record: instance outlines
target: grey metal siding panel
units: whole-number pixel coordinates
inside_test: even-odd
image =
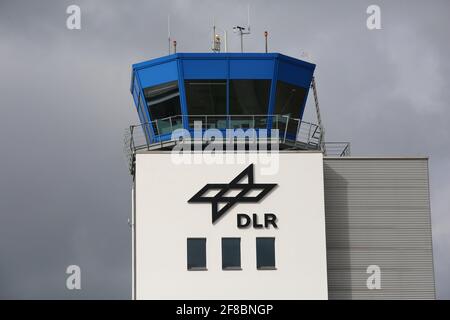
[[[325,202],[327,245],[329,299],[435,299],[435,291],[433,264],[427,159],[372,158],[324,158]],[[381,269],[381,289],[368,290],[366,283],[368,276],[366,270],[369,265],[378,265]]]

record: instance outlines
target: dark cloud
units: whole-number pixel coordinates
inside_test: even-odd
[[[238,1],[141,1],[0,1],[0,144],[1,148],[0,185],[0,298],[129,298],[131,294],[131,234],[126,222],[131,210],[130,178],[122,151],[123,129],[137,120],[129,90],[130,64],[167,54],[166,18],[171,13],[173,37],[177,40],[179,51],[209,51],[211,22],[214,15],[219,26],[228,30],[229,51],[239,50],[239,42],[231,27],[246,20],[246,4]],[[269,30],[269,49],[297,57],[305,50],[317,65],[317,75],[322,112],[329,140],[351,140],[353,154],[429,155],[436,279],[439,298],[450,298],[450,219],[447,213],[450,189],[449,109],[450,49],[448,38],[450,2],[446,1],[377,1],[382,10],[382,30],[370,31],[365,27],[366,9],[373,1],[249,1],[252,8],[252,35],[244,43],[248,51],[263,51],[263,30]],[[65,268],[71,263],[82,267],[82,290],[77,292],[65,290]],[[82,8],[82,31],[68,31],[65,26],[67,6],[74,3]],[[306,115],[313,120],[313,112]]]

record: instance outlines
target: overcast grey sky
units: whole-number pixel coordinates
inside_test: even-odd
[[[246,5],[250,2],[252,15],[252,35],[244,43],[248,51],[263,51],[263,31],[270,31],[269,50],[297,57],[305,50],[317,66],[316,72],[323,119],[329,140],[351,141],[353,155],[430,155],[430,181],[437,293],[439,298],[450,298],[450,217],[448,213],[450,189],[450,107],[450,80],[449,1],[354,0],[340,1],[216,1],[212,0],[144,1],[12,1],[0,0],[0,298],[131,298],[131,237],[127,221],[131,210],[130,177],[122,150],[123,132],[127,125],[138,122],[129,90],[131,64],[163,55],[167,52],[166,18],[171,13],[173,37],[178,41],[178,52],[209,51],[212,16],[220,27],[229,31],[229,51],[239,50],[238,37],[231,32],[232,26],[246,21]],[[71,264],[81,265],[82,273],[82,291],[65,290],[65,268]],[[381,6],[382,30],[369,31],[366,27],[366,9],[371,3]],[[66,29],[66,7],[71,4],[80,5],[82,12],[82,30]]]

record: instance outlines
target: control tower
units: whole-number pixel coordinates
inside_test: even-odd
[[[314,76],[315,64],[277,53],[216,53],[177,53],[132,65],[131,90],[140,123],[130,126],[125,137],[125,148],[133,181],[132,192],[133,206],[130,222],[133,240],[133,299],[431,299],[435,297],[427,157],[387,156],[351,157],[349,143],[325,143]],[[313,100],[318,123],[302,121],[308,95]],[[250,149],[250,141],[267,142],[267,148]],[[210,145],[228,147],[215,149],[213,158],[205,159]],[[184,150],[184,157],[177,157],[176,149],[187,142],[190,147]],[[228,157],[245,154],[243,159],[236,157],[230,163]]]
[[[134,141],[134,148],[152,150],[170,149],[175,143],[172,134],[174,130],[182,128],[192,132],[196,121],[202,124],[202,131],[213,128],[224,131],[228,129],[254,129],[257,134],[265,134],[271,137],[272,128],[278,131],[279,149],[321,150],[323,146],[323,129],[320,125],[302,121],[307,98],[313,81],[314,64],[277,53],[178,53],[133,65],[131,90],[141,124],[130,128]],[[341,152],[348,153],[343,146]]]

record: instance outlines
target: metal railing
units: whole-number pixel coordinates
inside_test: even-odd
[[[350,143],[348,142],[327,142],[325,143],[324,144],[324,150],[326,150],[327,151],[323,153],[327,156],[334,156],[341,157],[350,156]]]
[[[284,115],[178,115],[152,121],[152,122],[135,125],[130,126],[126,131],[124,137],[124,151],[128,159],[131,167],[132,166],[134,154],[140,150],[152,150],[164,148],[169,148],[179,142],[171,136],[176,129],[186,129],[192,134],[196,130],[201,129],[200,141],[195,141],[198,143],[210,143],[209,138],[204,136],[204,132],[208,129],[216,129],[221,131],[225,134],[227,129],[254,129],[258,136],[263,136],[269,139],[275,139],[286,148],[301,150],[319,150],[326,151],[326,155],[335,155],[342,156],[349,155],[349,144],[341,143],[324,143],[321,130],[318,125],[295,118]],[[269,129],[274,129],[279,131],[276,137],[272,136]]]
[[[187,116],[178,115],[152,121],[152,122],[135,125],[130,126],[126,136],[132,150],[149,149],[170,140],[172,132],[177,129],[186,128],[193,131],[195,122],[200,123],[202,131],[209,129],[216,129],[220,130],[233,129],[254,129],[258,131],[265,130],[270,136],[270,133],[267,128],[278,130],[281,142],[301,142],[311,147],[311,149],[319,149],[321,141],[321,134],[320,129],[317,125],[284,115],[185,115]]]

